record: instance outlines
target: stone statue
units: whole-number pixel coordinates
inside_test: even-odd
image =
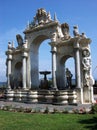
[[[11,48],[11,50],[15,49],[13,40],[11,44],[11,42],[8,42],[8,49],[10,50]]]
[[[78,27],[79,26],[74,26],[73,29],[74,27],[73,33],[75,37],[80,36],[79,34]]]
[[[91,75],[89,76],[88,76],[86,81],[85,84],[85,85],[89,87],[89,86],[93,86],[95,81],[94,80],[93,76]]]
[[[90,77],[91,61],[90,54],[90,53],[89,49],[84,49],[82,52],[83,57],[82,60],[83,67],[84,75],[84,84],[88,86],[89,82],[88,84]]]
[[[23,39],[21,35],[19,34],[17,34],[16,37],[19,47],[20,46],[24,45],[23,44]]]
[[[39,22],[38,23],[39,25],[47,23],[51,21],[52,21],[51,18],[50,12],[47,13],[45,9],[44,8],[40,8],[39,10],[38,8],[35,18],[35,20]]]
[[[42,24],[45,23],[47,15],[46,11],[44,10],[46,9],[41,8],[37,10],[36,19],[37,17],[38,23],[38,24]]]
[[[57,35],[55,31],[53,34],[52,32],[51,38],[51,42],[55,42],[56,40]]]
[[[81,36],[82,38],[86,38],[86,37],[85,33],[82,33]]]
[[[65,23],[61,25],[62,32],[64,36],[64,40],[65,38],[66,40],[70,38],[69,31],[69,25],[66,23]]]
[[[69,88],[71,88],[72,82],[72,76],[73,76],[69,69],[67,67],[66,69],[66,73],[67,85],[65,85]]]
[[[12,49],[12,45],[11,42],[8,42],[8,49]]]

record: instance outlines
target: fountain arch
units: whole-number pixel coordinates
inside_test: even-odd
[[[32,102],[36,101],[37,102],[40,100],[45,99],[47,103],[49,99],[53,104],[55,100],[58,104],[80,103],[92,103],[94,102],[93,93],[93,85],[94,81],[92,76],[91,63],[91,52],[90,47],[91,39],[86,37],[85,33],[80,34],[78,30],[78,26],[74,26],[73,32],[74,36],[72,37],[70,34],[70,29],[68,24],[64,23],[60,24],[55,15],[53,20],[50,14],[50,13],[45,10],[46,9],[41,8],[39,9],[38,9],[36,14],[32,22],[29,23],[24,32],[25,38],[24,36],[24,40],[20,34],[16,35],[16,37],[18,45],[15,49],[13,43],[8,42],[8,49],[6,52],[7,58],[6,62],[7,68],[7,94],[8,99],[13,100],[14,97],[19,100],[26,101],[29,99]],[[45,91],[45,97],[44,95],[44,91],[39,91],[39,47],[44,40],[47,40],[45,39],[50,39],[49,46],[51,47],[52,73],[52,90],[49,90]],[[75,66],[75,70],[76,86],[74,90],[63,90],[65,86],[64,73],[64,64],[68,58],[73,57]],[[22,85],[23,85],[22,90],[16,93],[16,91],[11,91],[11,80],[10,76],[14,76],[11,74],[15,73],[15,64],[19,62],[20,60],[22,64]],[[43,99],[39,99],[37,98],[41,97],[41,92],[43,92],[42,95]],[[21,69],[21,66],[18,66],[17,68]],[[21,97],[22,94],[22,99]]]

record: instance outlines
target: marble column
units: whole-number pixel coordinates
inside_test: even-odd
[[[77,88],[81,88],[81,77],[80,64],[80,57],[79,44],[80,43],[76,42],[74,47],[75,49],[75,64],[76,78],[76,84]]]
[[[23,55],[23,62],[22,60],[23,64],[22,74],[23,78],[23,89],[27,89],[27,53],[25,52],[24,51],[22,57]]]
[[[56,52],[57,50],[55,46],[52,46],[52,51],[51,49],[52,57],[52,76],[53,88],[56,89],[57,89],[56,76]]]
[[[31,88],[31,80],[30,67],[30,61],[29,63],[30,59],[28,56],[27,61],[27,85],[30,90]]]
[[[29,40],[25,39],[25,44],[23,45],[26,50],[26,56],[25,54],[26,58],[26,85],[28,88],[29,90],[31,87],[31,80],[30,67],[30,56],[28,56],[28,41]]]
[[[11,71],[11,66],[12,62],[11,64],[12,60],[12,55],[10,54],[8,54],[7,63],[7,83],[8,89],[11,89],[10,81]]]
[[[65,89],[66,87],[66,65],[64,65],[64,77],[65,81],[64,79],[65,83],[64,82],[65,85]]]

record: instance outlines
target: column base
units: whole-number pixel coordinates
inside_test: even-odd
[[[21,89],[24,91],[28,91],[30,89],[26,88]]]
[[[78,87],[76,88],[77,96],[77,102],[81,104],[83,104],[83,88]]]
[[[58,88],[54,87],[53,89],[52,87],[52,90],[56,90],[57,92]]]

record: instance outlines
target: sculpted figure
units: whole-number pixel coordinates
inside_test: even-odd
[[[12,49],[12,45],[11,42],[8,42],[8,49]]]
[[[90,51],[87,49],[85,49],[85,51],[84,49],[82,53],[83,57],[82,62],[83,66],[84,76],[84,84],[88,86],[90,77],[90,74],[91,64]]]
[[[67,85],[68,88],[71,88],[72,82],[72,76],[73,76],[69,69],[67,67],[66,69],[66,73]]]
[[[61,25],[62,32],[64,36],[64,39],[69,39],[70,38],[69,31],[69,25],[66,23],[65,23]]]
[[[87,83],[86,81],[87,84],[85,85],[89,86],[93,86],[95,82],[93,76],[91,74],[87,79]]]
[[[23,45],[23,39],[21,35],[19,34],[17,34],[16,37],[18,45],[21,46]]]
[[[46,9],[41,8],[37,10],[36,19],[37,17],[38,23],[38,24],[42,24],[45,23],[47,15],[46,11],[44,10]]]
[[[46,12],[44,8],[41,8],[37,10],[37,16],[41,16],[46,15]]]
[[[55,32],[53,33],[52,33],[51,37],[51,41],[54,42],[56,41],[57,34]]]
[[[45,9],[43,8],[39,8],[41,9],[38,9],[35,17],[37,21],[37,22],[39,25],[47,23],[51,21],[52,21],[51,18],[50,12],[47,13]]]
[[[79,35],[78,26],[74,26],[73,29],[74,27],[73,33],[75,37],[77,36],[81,36]]]
[[[82,33],[81,36],[82,38],[86,38],[86,37],[85,33]]]

